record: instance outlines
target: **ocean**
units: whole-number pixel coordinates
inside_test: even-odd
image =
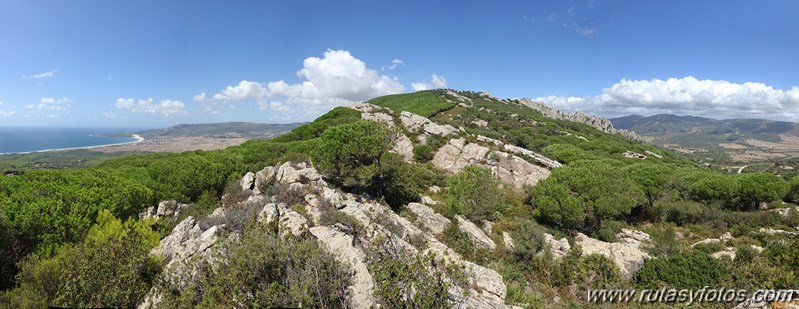
[[[0,154],[36,152],[43,151],[82,148],[133,142],[138,140],[131,135],[135,132],[143,130],[143,128],[77,128],[71,127],[67,128],[61,127],[0,127]]]

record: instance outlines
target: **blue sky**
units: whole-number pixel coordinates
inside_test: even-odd
[[[799,21],[799,1],[617,1],[611,0],[559,1],[341,1],[334,3],[319,1],[56,1],[4,0],[0,6],[0,126],[167,126],[172,124],[233,121],[286,122],[311,120],[330,108],[379,95],[441,87],[488,92],[500,98],[530,97],[569,111],[580,110],[605,116],[669,112],[722,118],[755,117],[799,121]]]

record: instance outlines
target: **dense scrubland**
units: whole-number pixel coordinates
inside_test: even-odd
[[[237,194],[239,179],[247,172],[288,161],[312,163],[330,182],[345,191],[383,200],[402,216],[411,216],[403,207],[434,185],[446,188],[432,197],[439,201],[434,210],[448,217],[460,214],[475,222],[491,221],[497,230],[510,232],[516,246],[492,251],[478,247],[453,224],[438,237],[469,260],[499,271],[508,286],[508,303],[537,307],[551,305],[556,295],[560,306],[584,304],[583,293],[588,288],[700,288],[707,285],[742,289],[799,287],[799,239],[795,236],[775,235],[759,232],[760,227],[797,231],[799,215],[794,208],[784,216],[768,209],[788,207],[799,201],[799,177],[790,179],[770,173],[725,174],[703,168],[668,151],[601,132],[585,124],[549,119],[513,100],[498,100],[484,94],[435,90],[373,99],[370,103],[391,108],[395,113],[410,111],[442,123],[542,153],[565,164],[535,186],[519,189],[502,184],[488,169],[472,166],[455,175],[447,175],[428,162],[446,140],[433,138],[413,149],[415,162],[406,162],[390,151],[393,134],[403,126],[392,129],[381,123],[361,120],[360,112],[342,106],[271,141],[254,140],[224,150],[130,156],[83,169],[29,171],[14,177],[0,177],[0,307],[75,306],[135,307],[158,280],[160,261],[148,252],[182,219],[139,220],[138,213],[167,199],[195,205],[180,216],[202,217],[225,204],[225,197]],[[232,305],[237,297],[254,296],[258,306],[295,306],[342,307],[341,292],[348,279],[348,271],[310,239],[278,238],[270,229],[251,224],[242,239],[225,247],[236,256],[223,270],[199,282],[194,294],[175,295],[164,303],[182,307]],[[429,256],[408,260],[384,255],[370,265],[380,283],[376,297],[384,306],[446,307],[444,283],[421,269],[433,262]],[[646,249],[653,256],[634,277],[625,280],[614,263],[600,255],[581,256],[576,247],[560,260],[549,255],[543,233],[570,238],[577,232],[612,243],[620,229],[631,227],[653,235]],[[695,239],[715,237],[729,231],[736,239],[723,244],[691,246]],[[652,151],[662,155],[644,160],[622,156],[625,151]],[[709,256],[729,245],[736,249],[736,259],[717,259]],[[323,272],[311,276],[303,263],[316,263]],[[472,107],[459,106],[453,94],[471,99]],[[764,247],[764,252],[754,252],[749,245]],[[404,131],[412,140],[415,133]]]

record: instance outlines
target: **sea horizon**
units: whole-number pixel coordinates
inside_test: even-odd
[[[135,137],[136,133],[147,129],[145,128],[117,127],[27,127],[15,126],[13,127],[0,127],[0,155],[22,154],[65,150],[84,149],[132,143],[141,141],[143,139]]]

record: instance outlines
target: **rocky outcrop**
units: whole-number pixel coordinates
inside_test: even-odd
[[[412,132],[421,131],[428,134],[446,136],[459,132],[460,130],[450,125],[440,125],[424,117],[406,111],[400,112],[400,120],[406,129]]]
[[[415,214],[417,218],[415,223],[424,229],[428,230],[435,235],[440,234],[451,224],[450,220],[442,215],[437,213],[431,208],[425,205],[417,203],[409,203],[406,207]]]
[[[488,249],[492,251],[496,249],[495,243],[475,224],[464,217],[457,214],[456,218],[458,222],[458,226],[460,230],[469,236],[476,246]]]
[[[413,149],[414,147],[412,142],[406,135],[402,134],[398,134],[398,135],[391,150],[402,156],[405,161],[410,161],[414,159]]]
[[[502,232],[503,242],[506,248],[511,250],[515,248],[515,246],[512,238],[509,232]]]
[[[490,168],[500,180],[515,187],[520,188],[529,185],[535,185],[537,182],[546,178],[550,175],[550,171],[543,167],[532,164],[519,157],[499,151],[494,151],[488,156],[490,149],[477,143],[467,143],[463,137],[458,139],[452,139],[435,154],[432,163],[439,168],[452,173],[458,173],[466,166],[472,164],[478,165]]]
[[[737,248],[731,247],[727,247],[722,250],[711,254],[711,257],[718,259],[722,258],[723,257],[727,257],[731,259],[731,260],[735,260],[736,256],[737,256],[736,249]],[[758,246],[754,245],[750,245],[753,251],[760,253],[765,250],[763,249],[765,248]]]
[[[366,258],[364,252],[358,247],[353,245],[353,240],[354,236],[347,234],[334,227],[322,226],[318,226],[310,229],[310,233],[319,240],[329,252],[333,253],[339,260],[350,266],[353,272],[351,280],[351,284],[348,288],[351,304],[353,308],[368,308],[374,305],[373,290],[373,282],[372,277],[368,270],[365,260]]]
[[[642,244],[650,242],[652,238],[648,234],[641,231],[634,230],[622,228],[620,233],[616,235],[619,242],[628,246],[639,248]]]
[[[780,234],[790,235],[794,235],[799,234],[799,233],[788,231],[776,229],[770,228],[772,227],[769,227],[765,228],[761,228],[760,227],[759,232],[773,235]]]
[[[546,157],[542,155],[527,149],[520,147],[512,145],[507,144],[504,145],[504,149],[512,153],[522,154],[523,155],[538,162],[551,169],[557,168],[563,166],[560,162]]]
[[[544,233],[544,241],[549,247],[549,251],[555,259],[559,259],[567,255],[571,247],[567,239],[565,238],[557,239],[552,235],[548,233]]]
[[[265,168],[251,176],[254,188],[253,194],[232,209],[219,208],[201,222],[189,218],[180,223],[169,236],[165,238],[153,252],[164,257],[166,268],[162,276],[180,284],[170,285],[181,289],[190,285],[198,274],[186,261],[197,258],[214,259],[219,255],[210,253],[211,249],[240,234],[241,224],[225,225],[240,216],[236,209],[256,209],[258,221],[266,225],[275,224],[279,237],[312,237],[339,260],[350,267],[352,275],[346,298],[354,308],[365,308],[375,305],[373,294],[374,284],[368,265],[371,261],[369,254],[391,250],[398,255],[432,254],[440,263],[441,271],[450,266],[463,270],[465,282],[444,271],[444,280],[451,283],[448,293],[450,303],[463,308],[510,308],[505,303],[506,287],[501,276],[496,271],[466,260],[435,237],[435,233],[441,233],[451,222],[426,205],[410,203],[407,208],[416,214],[416,220],[412,222],[396,213],[388,206],[371,200],[366,197],[341,192],[329,186],[313,168],[304,163],[285,163],[277,166]],[[299,205],[288,207],[277,196],[266,195],[273,190],[260,190],[256,188],[289,188],[301,185],[305,193]],[[322,213],[336,209],[358,221],[357,227],[339,222],[332,223],[320,220]],[[494,243],[477,226],[461,217],[460,226],[467,227],[470,235],[474,235],[476,242],[486,246]],[[153,288],[140,308],[149,308],[157,305],[163,292]],[[306,208],[298,213],[297,206]],[[213,264],[220,260],[205,260]],[[231,235],[225,240],[222,235]]]
[[[186,204],[180,203],[175,200],[169,200],[167,201],[161,201],[157,207],[148,207],[146,210],[139,214],[140,219],[156,218],[169,217],[177,217],[183,209],[184,210],[190,208],[193,204]]]
[[[520,103],[537,111],[547,117],[555,119],[583,123],[595,128],[603,132],[622,136],[635,141],[641,141],[640,137],[635,132],[614,128],[610,120],[600,117],[587,115],[583,112],[567,113],[548,106],[540,102],[535,102],[528,98],[522,98]]]
[[[779,215],[784,216],[788,216],[789,213],[792,208],[790,207],[785,207],[787,208],[779,208],[771,210],[772,211],[777,212]],[[793,209],[794,209],[799,212],[799,207],[793,207]]]
[[[644,261],[650,257],[647,253],[641,250],[639,246],[622,243],[610,243],[590,238],[579,232],[575,238],[575,244],[581,247],[583,255],[598,254],[603,255],[611,259],[619,268],[623,277],[628,279],[643,266]]]

